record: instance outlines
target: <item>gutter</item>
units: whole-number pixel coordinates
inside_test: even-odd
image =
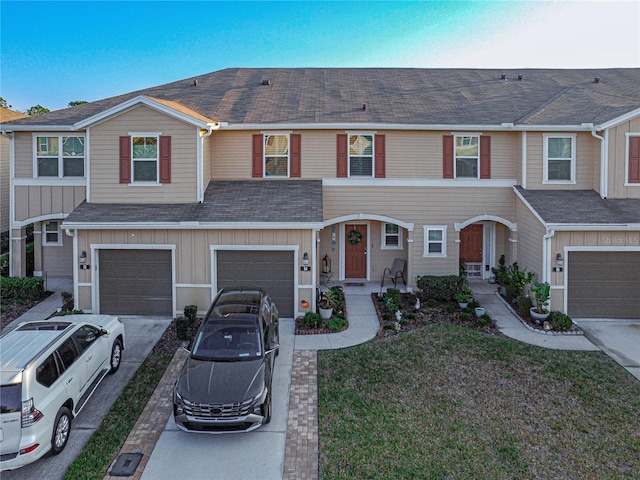
[[[591,135],[596,139],[600,140],[600,195],[602,199],[606,199],[608,194],[608,130],[605,130],[604,136],[597,135],[596,130],[591,130]]]

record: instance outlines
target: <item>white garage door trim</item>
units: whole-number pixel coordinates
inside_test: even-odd
[[[90,257],[91,261],[90,265],[94,265],[97,267],[92,269],[91,279],[92,293],[92,312],[100,313],[99,276],[99,250],[171,250],[171,271],[172,311],[176,312],[176,280],[175,276],[176,256],[176,244],[92,244],[90,247]]]
[[[299,264],[298,260],[300,248],[298,245],[210,245],[211,255],[211,294],[213,299],[218,292],[217,277],[217,251],[289,251],[293,252],[294,285],[293,300],[293,313],[297,312],[299,284]],[[311,273],[315,276],[315,271]]]
[[[568,278],[570,262],[570,257],[567,253],[572,251],[587,252],[640,252],[640,246],[621,246],[617,247],[611,246],[565,246],[563,250],[563,256],[565,260],[563,271],[563,286],[564,290],[563,303],[563,311],[567,313],[568,307]]]

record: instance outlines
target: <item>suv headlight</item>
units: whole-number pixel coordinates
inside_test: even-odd
[[[184,404],[183,399],[178,392],[176,388],[174,391],[173,397],[174,407],[174,413],[177,415],[184,414]]]

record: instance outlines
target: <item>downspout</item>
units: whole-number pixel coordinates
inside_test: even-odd
[[[78,260],[79,256],[78,251],[78,243],[77,230],[73,229],[65,229],[65,234],[73,238],[73,245],[72,249],[73,253],[73,287],[74,309],[80,310],[79,305],[79,289],[78,284],[79,280],[78,275],[78,268],[79,270]]]
[[[522,140],[521,145],[521,170],[522,168],[521,177],[521,185],[525,190],[527,187],[527,176],[526,172],[527,166],[527,157],[526,153],[527,147],[527,132],[523,130],[521,140]]]
[[[9,253],[9,276],[13,276],[13,263],[11,259],[13,259],[13,225],[15,217],[15,203],[14,180],[14,173],[15,169],[14,162],[14,132],[9,132],[2,129],[2,135],[10,141],[10,159],[9,163],[10,167],[9,178]]]
[[[209,126],[209,129],[203,135],[202,130],[198,130],[200,136],[200,140],[198,144],[197,167],[197,201],[201,204],[204,200],[204,191],[205,189],[203,184],[204,180],[203,176],[204,160],[203,158],[204,154],[204,139],[208,137],[212,134],[213,130],[217,130],[219,128],[219,124],[215,125]]]
[[[595,138],[601,141],[600,152],[601,161],[600,162],[600,194],[601,198],[606,199],[608,195],[608,132],[606,129],[603,137],[596,134],[596,130],[591,130],[591,135]]]
[[[543,237],[543,250],[542,255],[543,257],[542,274],[543,275],[542,282],[550,282],[551,264],[550,251],[550,247],[551,239],[555,234],[555,230],[549,230],[547,227],[547,233]]]

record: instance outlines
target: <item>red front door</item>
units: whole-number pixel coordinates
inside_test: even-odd
[[[460,258],[467,263],[482,263],[483,228],[483,224],[472,224],[461,230],[460,235]]]
[[[362,279],[366,278],[367,274],[367,265],[366,261],[367,249],[367,229],[366,225],[347,224],[345,227],[345,278]]]

